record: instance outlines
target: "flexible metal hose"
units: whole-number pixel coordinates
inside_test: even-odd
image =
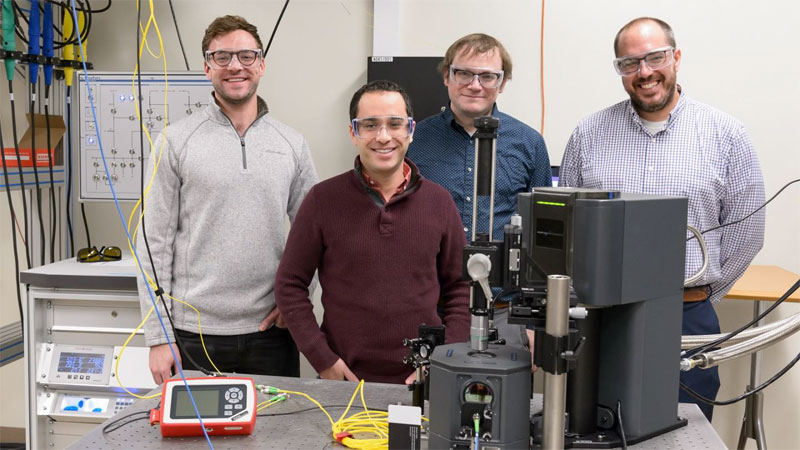
[[[697,239],[700,246],[701,252],[703,259],[703,263],[700,269],[694,275],[684,281],[684,287],[689,286],[694,283],[701,279],[706,272],[708,267],[708,253],[705,241],[700,231],[690,225],[687,225],[687,229],[694,234]]]
[[[793,317],[792,320],[780,326],[756,336],[751,339],[729,347],[693,356],[691,359],[692,366],[707,368],[713,367],[730,360],[753,353],[782,340],[800,330],[800,317]]]
[[[726,347],[743,341],[771,330],[800,317],[800,312],[789,317],[763,326],[754,328],[744,331],[720,345]],[[682,336],[681,341],[681,350],[691,349],[714,341],[724,337],[729,333],[722,333],[720,334],[698,335],[692,335]]]

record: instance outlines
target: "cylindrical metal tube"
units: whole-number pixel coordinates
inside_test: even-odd
[[[488,316],[484,315],[471,315],[470,341],[471,349],[475,351],[485,351],[488,347]]]
[[[543,435],[543,448],[552,449],[564,449],[564,423],[566,396],[566,373],[556,374],[546,373],[544,382]],[[556,337],[566,336],[568,331],[569,295],[570,278],[562,275],[549,275],[547,283],[547,290],[546,319],[545,330],[547,334]]]

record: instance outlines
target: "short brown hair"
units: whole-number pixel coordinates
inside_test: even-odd
[[[440,73],[447,78],[447,73],[456,56],[463,50],[467,56],[475,54],[481,54],[489,52],[496,48],[501,58],[504,75],[504,79],[508,80],[512,78],[512,62],[510,56],[504,47],[498,40],[491,36],[481,33],[474,33],[465,36],[454,42],[448,49],[438,68]]]
[[[202,42],[202,47],[203,57],[208,49],[212,40],[218,36],[238,30],[243,30],[251,34],[257,42],[259,49],[263,51],[263,45],[257,30],[257,27],[251,24],[241,16],[231,15],[227,15],[216,18],[206,29]]]
[[[615,56],[619,57],[618,47],[620,38],[623,33],[633,26],[641,22],[651,21],[660,26],[666,37],[668,43],[671,47],[676,48],[676,42],[673,30],[672,29],[669,24],[662,20],[650,17],[640,17],[630,21],[619,30],[614,41],[614,46]]]
[[[402,86],[392,81],[386,80],[375,80],[364,85],[355,92],[351,100],[350,105],[349,112],[351,120],[356,118],[358,113],[358,105],[363,94],[370,92],[396,92],[400,94],[404,100],[406,112],[408,117],[413,117],[413,109],[410,97],[408,95]]]

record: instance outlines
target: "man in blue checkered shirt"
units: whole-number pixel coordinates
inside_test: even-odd
[[[495,102],[512,76],[512,63],[509,54],[500,42],[493,37],[478,32],[460,38],[449,47],[439,67],[450,101],[440,113],[420,121],[415,128],[414,139],[406,155],[415,163],[424,177],[437,183],[449,190],[459,211],[467,238],[471,239],[472,223],[474,171],[475,133],[474,118],[489,115],[499,118],[500,123],[496,145],[496,178],[495,183],[493,240],[503,239],[503,229],[516,209],[516,195],[538,186],[550,186],[552,182],[549,158],[543,137],[531,127],[497,109]],[[521,326],[507,324],[507,303],[498,301],[494,322],[500,336],[509,345],[528,346],[529,340]],[[488,233],[489,198],[483,197],[478,200],[478,213],[476,233]]]
[[[676,82],[681,56],[671,28],[663,21],[651,18],[638,18],[625,25],[616,36],[614,66],[630,99],[593,114],[579,122],[568,143],[560,170],[560,185],[689,197],[688,223],[701,231],[738,220],[758,208],[764,201],[763,179],[755,150],[743,125],[727,114],[689,98]],[[742,222],[704,234],[709,254],[708,271],[695,285],[684,289],[683,335],[720,333],[719,323],[713,305],[722,299],[762,247],[764,230],[764,211]],[[682,372],[680,381],[706,398],[715,399],[720,384],[717,368]],[[685,267],[687,278],[698,271],[702,264],[701,252],[696,240],[687,242]],[[698,401],[681,389],[680,402],[696,402],[710,421],[713,413],[713,406]]]

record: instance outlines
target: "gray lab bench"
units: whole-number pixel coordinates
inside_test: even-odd
[[[215,436],[211,437],[215,449],[314,449],[345,447],[331,441],[331,431],[330,424],[322,412],[316,409],[294,414],[257,417],[254,434],[246,436]],[[138,420],[110,433],[102,433],[103,423],[69,448],[76,449],[94,449],[98,448],[119,449],[135,448],[140,449],[196,449],[208,447],[204,437],[163,438],[158,427],[150,427],[148,420]],[[725,449],[724,444],[695,404],[679,404],[679,415],[689,420],[688,426],[629,447],[633,449]],[[265,384],[308,394],[324,405],[346,405],[358,383],[352,382],[260,376],[253,376],[257,384]],[[405,386],[374,383],[366,383],[365,388],[365,398],[370,408],[385,409],[390,404],[411,404],[411,394]],[[314,407],[304,397],[292,396],[287,402],[279,403],[264,410],[260,414],[289,413]],[[112,420],[139,411],[148,410],[156,406],[158,399],[139,400]],[[332,407],[327,410],[336,421],[342,413],[344,408]],[[534,395],[533,411],[540,409],[541,395]],[[351,413],[363,410],[357,397]],[[427,442],[423,436],[422,448],[427,448]],[[267,398],[259,394],[259,402]]]

